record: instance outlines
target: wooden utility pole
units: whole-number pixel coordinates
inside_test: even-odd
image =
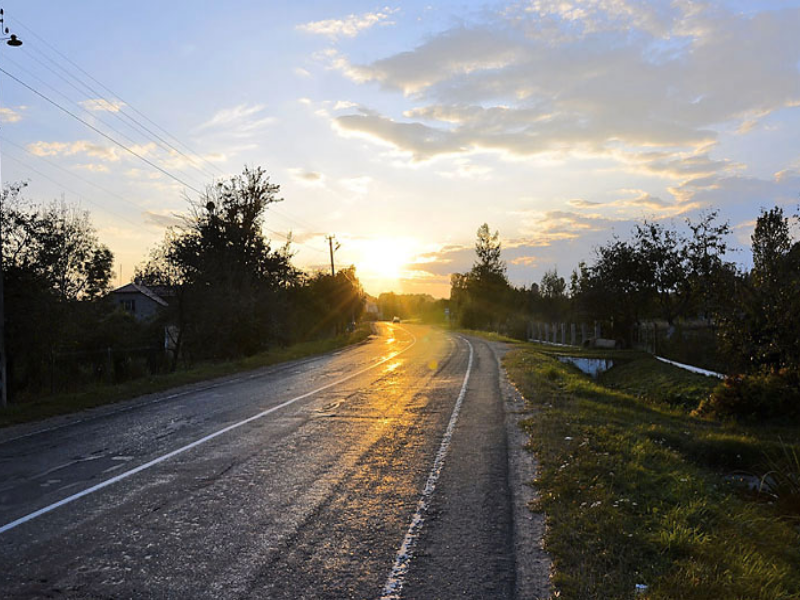
[[[329,243],[330,256],[331,272],[332,277],[335,277],[334,252],[340,248],[340,245],[337,241],[334,249],[334,245],[335,235],[331,234],[332,235],[325,236]]]
[[[4,277],[2,261],[2,225],[0,222],[0,407],[6,408],[8,400],[7,361],[7,354],[5,342],[5,317],[4,294]],[[18,47],[22,45],[22,41],[18,39],[16,35],[12,34],[8,37],[0,37],[0,41],[6,41],[7,45],[13,47]],[[5,26],[4,11],[0,8],[0,36],[4,36],[9,34],[9,29]],[[2,186],[2,178],[0,175],[0,196],[4,193]]]

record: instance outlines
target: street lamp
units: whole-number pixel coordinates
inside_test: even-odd
[[[7,374],[7,362],[5,340],[5,322],[4,289],[3,248],[2,215],[2,201],[3,197],[2,178],[0,174],[0,407],[5,408],[7,405],[8,387]],[[9,34],[9,28],[5,26],[4,19],[4,11],[0,8],[0,34],[9,37],[0,37],[0,41],[5,41],[10,47],[18,47],[22,45],[22,41],[14,34]]]

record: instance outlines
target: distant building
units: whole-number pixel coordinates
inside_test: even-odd
[[[372,298],[367,297],[364,308],[365,313],[369,316],[376,318],[379,316],[380,312],[378,305]]]
[[[174,291],[164,287],[152,288],[133,282],[111,291],[112,299],[125,310],[130,313],[138,320],[146,320],[152,318],[161,310],[169,306],[168,298],[174,296]]]

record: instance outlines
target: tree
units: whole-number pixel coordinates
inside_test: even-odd
[[[754,266],[749,274],[740,274],[734,279],[735,286],[727,286],[733,291],[728,302],[719,308],[718,317],[721,327],[721,336],[730,358],[746,371],[766,370],[775,373],[787,369],[797,372],[800,368],[800,321],[797,317],[800,312],[800,243],[794,242],[790,232],[790,222],[779,206],[766,211],[762,209],[751,238]]]
[[[156,249],[147,263],[138,269],[137,274],[152,282],[178,286],[177,318],[182,348],[189,357],[226,357],[252,354],[272,343],[285,341],[290,288],[300,275],[290,264],[291,253],[289,244],[274,250],[263,232],[263,220],[269,205],[279,201],[279,186],[271,183],[263,168],[245,169],[242,174],[208,187],[203,195],[190,205],[190,212],[182,225],[169,231],[161,247]]]
[[[451,274],[451,301],[461,325],[468,328],[497,330],[506,325],[515,302],[514,291],[506,278],[506,266],[501,257],[501,244],[497,230],[492,234],[488,225],[484,223],[477,231],[475,247],[476,260],[468,274]]]
[[[679,318],[692,314],[710,314],[714,306],[723,298],[720,292],[729,281],[730,265],[724,262],[723,257],[727,249],[726,238],[730,231],[727,223],[716,223],[717,211],[702,214],[698,223],[687,219],[686,224],[693,235],[687,236],[673,228],[657,222],[645,221],[635,226],[629,242],[617,238],[596,250],[596,260],[592,266],[575,273],[572,284],[576,291],[572,296],[588,315],[612,322],[615,336],[622,338],[628,337],[632,326],[643,317],[659,317],[671,325]]]
[[[791,248],[792,244],[788,219],[784,215],[782,208],[776,206],[768,211],[762,210],[751,237],[753,261],[753,277],[758,279],[760,285],[774,285],[780,278],[784,258]]]
[[[6,271],[24,271],[41,278],[58,295],[64,299],[91,299],[100,297],[107,291],[112,272],[113,256],[109,249],[99,242],[88,212],[62,202],[39,206],[26,202],[21,195],[24,185],[15,184],[6,188],[3,193],[0,221],[4,235],[3,266]]]
[[[499,240],[499,232],[491,233],[488,224],[485,223],[478,228],[475,249],[477,260],[473,267],[473,274],[479,277],[500,277],[505,278],[506,268],[505,264],[501,259],[501,243]]]
[[[5,289],[6,342],[8,358],[8,378],[12,393],[18,396],[25,391],[36,391],[46,380],[52,354],[63,349],[80,350],[98,328],[95,322],[110,310],[100,299],[108,289],[111,277],[113,257],[108,248],[100,242],[87,212],[60,202],[43,205],[29,201],[21,195],[26,184],[13,184],[5,188],[0,199],[0,223],[4,241],[2,258]]]
[[[548,299],[562,299],[566,297],[566,283],[564,279],[558,275],[558,271],[556,268],[546,271],[542,278],[538,289],[541,297]]]

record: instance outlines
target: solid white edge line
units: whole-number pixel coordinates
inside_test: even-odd
[[[465,395],[472,368],[474,351],[471,343],[465,338],[459,338],[467,343],[469,350],[469,358],[466,373],[449,422],[444,434],[424,489],[418,502],[417,507],[402,543],[396,555],[392,570],[385,584],[380,597],[381,600],[399,600],[405,580],[424,521],[424,516],[427,511],[441,473]]]
[[[412,343],[400,351],[391,355],[372,365],[338,380],[284,402],[243,420],[230,425],[141,465],[95,485],[15,520],[0,527],[0,534],[4,533],[54,510],[107,487],[167,460],[237,428],[268,415],[289,405],[347,381],[379,366],[393,359],[411,349],[417,343],[417,338],[406,329],[397,327],[412,337]]]

